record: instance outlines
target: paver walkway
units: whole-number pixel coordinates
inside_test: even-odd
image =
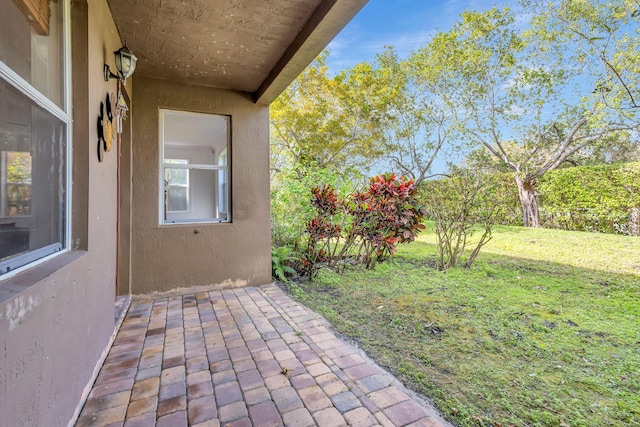
[[[342,426],[443,426],[429,407],[411,397],[390,375],[362,357],[357,349],[334,335],[320,316],[290,298],[274,284],[260,287],[207,292],[164,298],[133,301],[77,422],[76,426],[165,426],[169,427],[194,426]]]

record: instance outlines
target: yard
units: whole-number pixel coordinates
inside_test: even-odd
[[[433,268],[436,252],[434,235],[428,231],[415,242],[402,246],[394,259],[371,270],[350,270],[341,276],[324,269],[315,282],[289,285],[289,292],[332,322],[340,332],[351,338],[380,364],[391,371],[412,388],[430,397],[446,417],[459,426],[640,426],[640,238],[517,227],[497,227],[493,238],[470,270],[457,269],[441,272]]]

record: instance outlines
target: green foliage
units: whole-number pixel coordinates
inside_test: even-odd
[[[381,155],[385,120],[385,106],[394,98],[396,90],[378,64],[363,63],[330,77],[326,64],[327,52],[323,52],[270,106],[272,162],[272,170],[316,166],[320,168],[338,171],[352,168],[365,173],[368,166]]]
[[[541,205],[541,219],[544,226],[563,229],[628,234],[637,234],[638,224],[631,224],[632,209],[640,207],[640,163],[589,166],[559,169],[544,176],[538,183]]]
[[[313,187],[311,203],[318,213],[305,225],[308,236],[305,264],[311,280],[315,277],[321,264],[342,271],[347,264],[364,264],[369,268],[391,256],[396,252],[398,244],[411,242],[424,227],[421,222],[425,212],[416,197],[417,189],[413,180],[391,174],[372,177],[366,190],[353,193],[341,200],[334,189],[328,185]]]
[[[486,174],[485,177],[492,181],[492,191],[501,198],[501,208],[496,213],[495,223],[503,225],[522,225],[522,218],[521,205],[518,196],[518,192],[512,174],[508,173],[496,173],[492,174]]]
[[[537,188],[540,206],[540,222],[543,227],[571,230],[637,235],[639,227],[637,215],[634,210],[640,206],[640,163],[635,162],[559,168],[549,172],[537,180]],[[493,173],[490,178],[494,180],[505,203],[496,220],[496,224],[509,225],[522,225],[517,189],[512,176],[508,173]]]
[[[309,189],[321,182],[329,184],[336,188],[339,195],[344,196],[352,191],[357,176],[350,178],[348,174],[338,174],[337,172],[313,167],[301,168],[295,170],[287,169],[273,175],[271,182],[271,219],[272,245],[276,247],[283,246],[290,246],[297,250],[301,248],[304,237],[305,224],[315,215],[315,211],[309,202],[310,198]]]
[[[6,178],[7,182],[17,183],[31,182],[31,165],[32,161],[30,152],[7,152],[7,167]]]
[[[287,168],[309,167],[312,163],[323,169],[338,171],[350,169],[366,174],[376,162],[384,162],[420,183],[427,175],[436,156],[450,139],[452,122],[432,94],[414,83],[415,76],[392,48],[388,48],[369,63],[363,62],[334,76],[329,75],[326,63],[328,53],[324,52],[271,104],[271,168],[278,171]]]
[[[438,257],[436,263],[437,269],[444,270],[457,266],[461,260],[467,246],[468,240],[475,228],[480,225],[481,231],[480,238],[475,242],[475,246],[464,263],[464,268],[469,268],[477,257],[481,249],[491,238],[492,228],[499,217],[504,205],[500,188],[491,177],[474,174],[462,170],[450,177],[436,181],[424,181],[422,188],[422,198],[425,200],[427,215],[434,223],[434,228],[438,250]]]
[[[295,253],[293,248],[286,246],[276,247],[271,249],[272,269],[272,277],[274,280],[278,280],[282,282],[287,283],[289,280],[287,276],[295,275],[297,272],[290,264],[299,262],[299,258]]]
[[[376,61],[379,66],[379,72],[386,85],[393,89],[392,95],[379,111],[385,115],[384,150],[383,159],[389,164],[390,168],[414,180],[418,186],[423,180],[428,178],[437,155],[447,151],[452,142],[454,122],[439,102],[438,98],[433,96],[433,92],[423,85],[417,84],[418,77],[406,60],[401,60],[393,49],[388,47],[384,52],[378,55]]]
[[[604,109],[630,110],[640,108],[640,35],[637,30],[639,6],[637,0],[580,0],[549,2],[545,0],[522,0],[523,5],[533,16],[531,35],[549,50],[562,57],[577,70],[587,70],[594,79],[593,93],[585,96],[591,102]],[[571,46],[571,50],[564,47]]]
[[[6,201],[6,212],[2,212],[0,215],[8,215],[12,216],[17,215],[29,215],[31,211],[31,190],[32,160],[30,152],[6,152],[1,153],[6,161],[6,173],[4,186]]]

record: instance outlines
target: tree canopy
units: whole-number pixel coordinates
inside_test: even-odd
[[[319,168],[360,169],[383,154],[384,107],[395,95],[395,86],[387,81],[383,71],[376,64],[362,63],[349,70],[343,71],[334,76],[329,75],[326,63],[328,53],[324,52],[295,80],[271,106],[272,148],[272,168],[280,168],[284,165],[295,167],[312,165]]]
[[[535,186],[538,177],[576,157],[599,151],[614,138],[623,139],[638,127],[638,112],[634,105],[633,88],[637,87],[637,74],[619,71],[637,55],[638,32],[627,19],[633,19],[631,3],[621,3],[618,8],[608,9],[605,2],[576,1],[555,3],[527,1],[529,15],[516,16],[509,8],[465,12],[451,30],[437,34],[430,43],[411,55],[408,62],[420,77],[419,83],[430,88],[454,118],[459,134],[473,147],[481,147],[497,161],[498,165],[512,172],[519,191],[525,225],[539,226]],[[589,28],[581,33],[576,29]]]
[[[460,149],[472,153],[466,164],[511,172],[519,191],[524,225],[538,226],[536,182],[542,175],[561,166],[636,159],[638,155],[638,128],[640,108],[640,4],[635,0],[523,0],[517,13],[506,7],[464,12],[449,30],[438,33],[404,60],[390,47],[382,52],[370,63],[362,63],[331,76],[326,66],[327,53],[323,53],[272,105],[272,167],[310,165],[337,170],[355,170],[364,173],[375,166],[407,175],[419,182],[428,178],[436,156],[444,150]]]

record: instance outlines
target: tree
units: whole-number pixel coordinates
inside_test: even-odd
[[[546,15],[539,13],[531,16],[531,24],[522,32],[523,21],[528,15],[517,17],[507,8],[501,10],[494,8],[485,12],[464,12],[451,31],[438,33],[430,43],[413,54],[409,60],[418,82],[437,97],[439,104],[446,108],[456,122],[458,132],[472,145],[481,146],[513,174],[521,202],[524,226],[540,226],[535,186],[538,178],[587,150],[605,142],[607,136],[617,132],[632,131],[637,128],[637,110],[622,108],[621,90],[598,90],[602,70],[592,69],[592,63],[573,51],[559,27],[554,27],[558,32],[551,32]],[[636,41],[619,47],[637,46]],[[624,56],[625,52],[615,52],[614,57]],[[618,84],[612,79],[608,84]]]
[[[386,106],[395,95],[395,88],[386,83],[377,64],[361,63],[332,77],[328,73],[326,62],[328,53],[324,52],[271,104],[272,148],[272,170],[280,169],[285,164],[293,167],[313,165],[319,168],[327,168],[341,171],[350,168],[365,172],[369,165],[381,156]]]
[[[385,105],[385,111],[386,122],[384,127],[385,147],[385,157],[391,169],[411,178],[418,185],[430,176],[430,170],[437,156],[449,140],[451,132],[451,123],[445,111],[437,104],[437,100],[424,86],[416,85],[410,68],[405,61],[400,60],[393,48],[389,47],[376,57],[380,71],[379,78],[383,79],[382,83],[394,89],[393,95]]]
[[[320,132],[315,131],[323,129],[327,126],[327,118],[330,108],[327,101],[331,99],[330,92],[330,79],[327,74],[326,59],[327,53],[323,52],[318,58],[297,77],[294,81],[272,104],[270,108],[271,138],[271,169],[277,171],[286,166],[295,166],[306,162],[312,148],[321,144]]]
[[[387,141],[389,149],[387,156],[393,169],[415,180],[417,185],[431,177],[430,173],[433,163],[449,139],[450,130],[447,115],[440,109],[436,109],[425,100],[422,104],[416,101],[414,105],[408,104],[397,110],[397,115],[393,122],[393,126],[388,129]]]
[[[553,42],[549,47],[564,48],[571,47],[568,60],[578,63],[589,63],[591,70],[596,77],[593,93],[601,95],[601,101],[615,108],[630,109],[640,108],[640,39],[638,35],[638,25],[640,21],[640,2],[636,0],[562,0],[552,3],[545,0],[523,0],[522,4],[529,11],[537,15],[533,25],[538,35],[543,34],[547,42]]]

